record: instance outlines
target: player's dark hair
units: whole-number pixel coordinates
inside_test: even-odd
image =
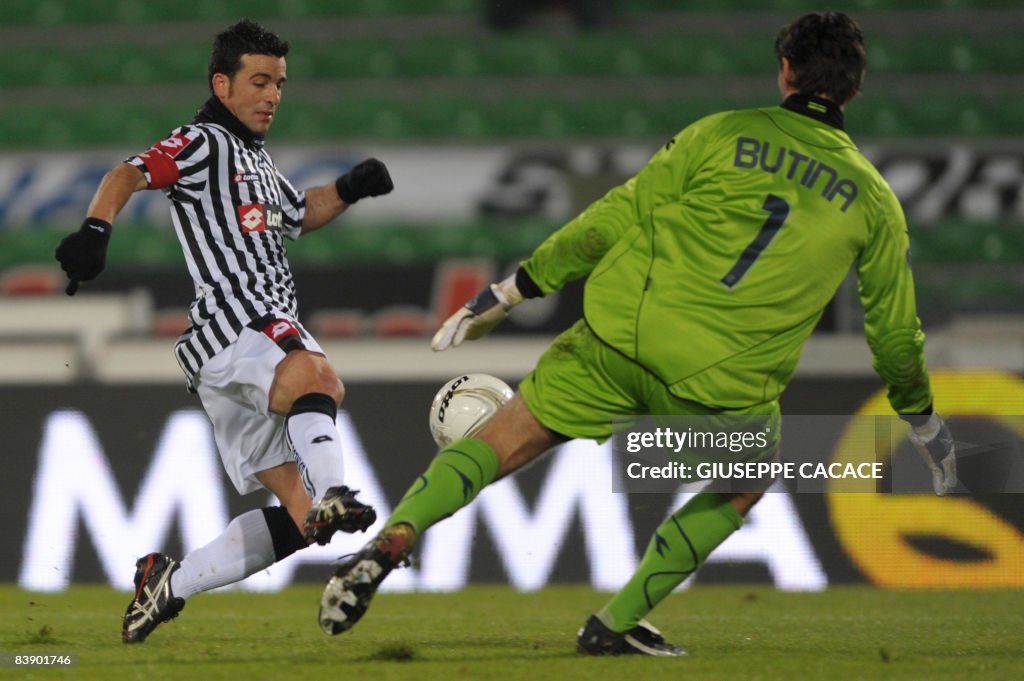
[[[775,42],[775,53],[780,62],[783,57],[788,58],[793,74],[793,84],[802,95],[823,95],[839,105],[845,104],[861,90],[864,72],[867,63],[863,32],[857,23],[845,13],[829,11],[808,14],[781,28]]]
[[[218,34],[215,38],[208,65],[208,84],[213,92],[212,78],[215,73],[222,73],[231,78],[242,68],[241,57],[246,54],[256,54],[285,57],[290,49],[288,43],[249,19],[243,19]]]

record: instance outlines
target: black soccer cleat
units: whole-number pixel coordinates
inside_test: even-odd
[[[142,643],[160,623],[176,618],[185,605],[185,600],[174,596],[171,590],[170,581],[172,573],[180,567],[178,562],[161,553],[152,553],[137,560],[134,580],[136,592],[124,615],[122,639],[125,644]]]
[[[607,627],[595,616],[591,616],[578,634],[577,639],[578,650],[582,653],[593,655],[617,655],[686,656],[686,650],[666,642],[660,631],[644,619],[638,625],[624,633],[615,632]]]
[[[303,526],[303,535],[308,544],[327,545],[336,531],[350,533],[366,531],[376,520],[376,513],[373,507],[364,504],[355,498],[359,490],[352,490],[345,486],[329,487],[321,500],[313,505],[305,518]]]
[[[383,532],[338,568],[328,582],[322,595],[319,613],[319,625],[327,635],[337,635],[353,627],[364,615],[380,584],[394,568],[411,564],[408,557],[412,535],[400,532],[396,533]]]

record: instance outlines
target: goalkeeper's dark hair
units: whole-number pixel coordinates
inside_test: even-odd
[[[860,92],[867,62],[864,35],[858,24],[845,13],[829,11],[808,14],[781,28],[775,42],[775,53],[780,62],[783,57],[788,58],[793,74],[793,84],[803,96],[823,95],[839,105],[845,104]]]
[[[212,76],[217,73],[222,73],[231,78],[242,68],[242,56],[246,54],[256,54],[285,57],[289,50],[289,44],[273,33],[268,31],[258,24],[248,19],[243,19],[218,34],[215,38],[208,65],[208,83],[212,92]]]

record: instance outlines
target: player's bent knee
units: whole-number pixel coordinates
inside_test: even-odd
[[[338,376],[332,370],[331,375],[333,379],[333,395],[336,405],[340,406],[346,395],[346,390],[344,385]]]
[[[316,393],[329,395],[338,407],[345,397],[345,387],[326,358],[320,354],[306,351],[295,351],[290,353],[278,364],[273,385],[271,389],[271,410],[277,413],[287,414],[296,400],[307,394]]]
[[[344,386],[334,369],[324,356],[308,353],[305,359],[304,375],[305,381],[301,394],[315,392],[331,395],[334,400],[336,407],[340,405],[344,398],[345,394]]]

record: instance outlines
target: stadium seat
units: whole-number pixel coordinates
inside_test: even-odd
[[[290,57],[290,69],[298,82],[355,78],[387,79],[396,78],[600,78],[662,76],[717,76],[771,74],[772,62],[752,35],[707,33],[676,40],[649,40],[642,34],[612,32],[576,36],[569,40],[547,33],[488,36],[480,34],[423,36],[404,39],[383,36],[300,44]],[[0,47],[0,55],[8,66],[0,72],[0,86],[59,86],[100,84],[134,86],[197,82],[206,73],[206,40],[144,47],[133,43],[86,46],[51,45]],[[998,74],[1024,72],[1024,54],[1015,31],[985,35],[935,34],[908,37],[880,34],[869,42],[869,60],[872,73],[908,73]]]
[[[0,275],[0,295],[7,296],[40,295],[51,295],[62,291],[67,280],[58,268],[48,265],[36,265],[28,264],[7,268]]]
[[[150,332],[154,337],[176,338],[186,331],[190,325],[190,321],[188,315],[188,311],[183,308],[167,308],[156,310],[153,314],[152,322]]]
[[[431,334],[435,330],[433,316],[423,309],[412,306],[396,306],[379,310],[370,321],[370,331],[374,336],[387,337],[421,337]]]
[[[353,0],[349,2],[337,2],[333,0],[305,0],[301,2],[276,2],[264,0],[233,0],[229,3],[213,2],[206,0],[179,0],[173,3],[138,0],[93,0],[86,2],[75,0],[5,0],[0,11],[0,25],[24,25],[51,26],[112,23],[129,25],[159,22],[175,22],[200,20],[222,22],[235,20],[242,15],[267,20],[368,17],[395,17],[431,14],[464,15],[474,13],[477,8],[474,0],[435,0],[429,3],[418,0]]]
[[[362,334],[365,325],[364,314],[358,310],[345,310],[329,308],[316,310],[311,316],[307,325],[315,337],[327,339],[349,338]]]
[[[747,98],[719,96],[663,96],[657,93],[650,99],[600,94],[592,96],[514,94],[506,99],[440,94],[421,99],[400,93],[394,96],[339,96],[337,101],[291,99],[274,127],[274,144],[303,143],[355,139],[465,141],[544,139],[661,138],[710,113],[721,109],[768,104],[764,96],[753,94]],[[930,95],[924,107],[920,96],[883,95],[870,91],[847,111],[848,130],[858,138],[920,138],[949,136],[991,138],[1019,136],[1024,128],[1024,97],[1015,93],[994,94],[968,99],[952,94]],[[117,146],[146,147],[177,125],[191,118],[200,95],[194,100],[170,107],[155,105],[111,105],[88,109],[10,107],[11,115],[0,117],[0,138],[9,149]]]
[[[814,0],[776,0],[772,2],[765,2],[761,0],[691,0],[685,4],[688,11],[699,12],[711,11],[730,12],[762,11],[770,9],[795,14],[802,12],[821,11],[822,5]],[[907,10],[920,11],[962,9],[995,9],[1018,6],[1014,0],[887,0],[885,7],[890,10]],[[634,0],[625,4],[627,10],[634,13],[679,11],[679,3],[673,0]],[[876,9],[880,4],[876,0],[852,0],[844,5],[848,11]]]

